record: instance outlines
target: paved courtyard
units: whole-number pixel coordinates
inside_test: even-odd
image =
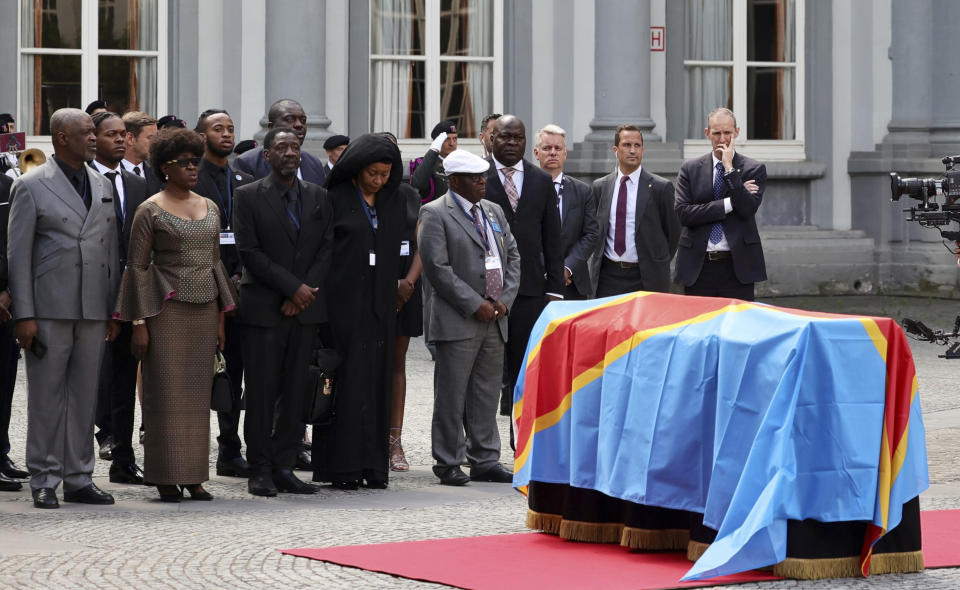
[[[430,469],[429,428],[432,399],[432,363],[421,339],[410,344],[404,445],[412,468],[408,474],[392,474],[389,490],[339,491],[326,487],[316,496],[259,498],[247,495],[245,480],[213,476],[206,488],[217,497],[214,502],[160,503],[153,488],[109,484],[107,477],[108,462],[97,461],[96,484],[116,495],[116,506],[98,507],[62,503],[59,510],[35,510],[28,491],[0,494],[0,589],[60,588],[137,589],[183,587],[211,589],[257,588],[438,588],[429,584],[279,554],[277,548],[314,547],[524,532],[525,501],[506,484],[473,483],[463,488],[440,487]],[[960,362],[936,358],[942,347],[911,342],[919,375],[927,435],[931,488],[920,497],[923,509],[960,509]],[[936,327],[950,328],[960,308],[956,301],[872,297],[786,298],[772,301],[778,305],[830,311],[919,318]],[[960,588],[960,569],[939,569],[917,574],[809,582],[786,581],[739,585],[743,588]],[[25,437],[26,387],[21,369],[11,422],[12,456],[22,466]],[[511,465],[506,418],[500,418],[505,465]],[[215,460],[216,440],[211,441],[211,475]],[[498,564],[477,564],[495,570]],[[143,448],[136,446],[139,462]],[[210,430],[216,435],[215,419]]]

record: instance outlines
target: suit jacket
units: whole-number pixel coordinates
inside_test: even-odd
[[[124,190],[124,200],[125,215],[122,220],[116,217],[116,226],[118,234],[118,248],[119,262],[121,271],[125,268],[132,224],[136,210],[147,197],[147,183],[146,179],[128,171],[120,165],[121,177]],[[91,164],[88,168],[99,175],[98,170]]]
[[[643,289],[649,291],[670,292],[670,262],[677,249],[680,226],[674,206],[674,186],[666,179],[641,169],[636,196],[636,210],[634,238],[638,256],[639,271]],[[614,190],[619,190],[616,186],[617,171],[594,181],[591,189],[597,204],[597,219],[600,230],[600,236],[594,254],[595,266],[598,270],[593,285],[595,292],[599,279],[599,270],[604,254],[608,234],[611,230],[609,219]]]
[[[283,317],[280,310],[283,301],[292,297],[301,284],[320,288],[313,303],[294,317],[303,325],[320,324],[327,318],[323,284],[329,268],[333,240],[332,209],[325,188],[297,179],[302,205],[301,228],[298,233],[290,223],[283,199],[286,190],[272,175],[238,188],[234,194],[233,224],[237,247],[244,270],[240,285],[240,302],[239,315],[242,322],[252,325],[267,327],[276,326]]]
[[[269,164],[263,155],[263,146],[259,146],[240,155],[233,161],[233,167],[252,176],[258,180],[270,175],[272,170]],[[315,156],[305,151],[301,153],[300,171],[304,181],[323,186],[327,178],[329,168]]]
[[[570,269],[572,276],[572,283],[583,297],[590,297],[594,292],[593,272],[591,260],[600,237],[599,225],[596,218],[596,201],[590,188],[587,184],[564,173],[562,177],[561,191],[562,197],[561,229],[564,257],[564,266]]]
[[[7,240],[7,229],[10,207],[9,203],[11,187],[13,183],[13,179],[3,174],[0,174],[0,291],[6,290],[8,286]]]
[[[473,223],[449,192],[442,197],[422,206],[419,220],[418,244],[425,275],[431,284],[430,301],[425,307],[429,314],[430,341],[452,341],[472,338],[484,325],[472,316],[485,299],[485,247]],[[510,309],[517,294],[520,277],[520,256],[516,243],[501,207],[486,200],[480,200],[480,206],[490,221],[499,225],[493,227],[500,258],[504,284],[500,300]],[[504,342],[508,337],[508,321],[505,317],[498,320],[498,327]]]
[[[492,159],[487,175],[485,199],[500,206],[510,226],[510,230],[516,241],[521,260],[521,273],[518,295],[542,297],[547,293],[563,295],[565,282],[563,273],[564,259],[559,214],[556,195],[550,175],[523,159],[524,178],[517,211],[513,211]]]
[[[715,200],[713,189],[714,172],[711,154],[684,162],[681,167],[677,182],[676,208],[682,227],[676,266],[675,282],[688,287],[696,282],[701,270],[712,224],[721,221],[724,234],[729,245],[736,279],[742,283],[753,283],[766,280],[765,263],[755,216],[761,202],[766,183],[766,165],[735,152],[733,160],[734,172],[724,176],[724,198],[730,197],[734,211],[726,215],[722,200]],[[744,187],[746,180],[754,180],[761,190],[752,196]]]
[[[89,211],[53,158],[16,181],[12,189],[8,236],[9,279],[15,319],[108,320],[114,306],[121,273],[119,265],[118,244],[112,189],[107,179],[85,167],[91,191],[91,206]]]
[[[234,203],[236,199],[235,192],[239,187],[252,183],[254,179],[251,175],[241,171],[232,169],[228,164],[227,171],[234,195],[222,194],[222,200],[216,185],[212,178],[201,170],[199,174],[197,183],[193,191],[217,203],[220,210],[221,230],[225,232],[228,227],[232,227],[232,222]],[[242,264],[235,244],[220,244],[220,257],[228,274],[233,276],[242,274]],[[210,163],[205,161],[201,166]]]

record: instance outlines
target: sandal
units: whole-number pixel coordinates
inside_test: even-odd
[[[406,459],[401,443],[401,429],[397,428],[390,428],[389,444],[390,450],[389,461],[390,471],[403,472],[409,471],[409,465]],[[396,430],[396,435],[392,434]]]

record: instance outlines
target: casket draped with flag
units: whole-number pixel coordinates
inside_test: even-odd
[[[684,579],[713,577],[776,564],[786,559],[788,520],[814,519],[825,523],[857,521],[868,522],[859,567],[866,576],[874,543],[900,522],[902,506],[928,487],[925,440],[912,356],[901,328],[891,319],[814,313],[734,300],[639,292],[624,296],[581,302],[550,303],[534,328],[514,396],[514,418],[517,437],[514,485],[523,492],[531,482],[566,484],[632,503],[703,514],[703,523],[718,533]]]

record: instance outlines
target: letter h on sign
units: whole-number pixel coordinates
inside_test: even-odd
[[[655,52],[661,52],[665,51],[665,27],[661,26],[650,26],[650,51]]]

